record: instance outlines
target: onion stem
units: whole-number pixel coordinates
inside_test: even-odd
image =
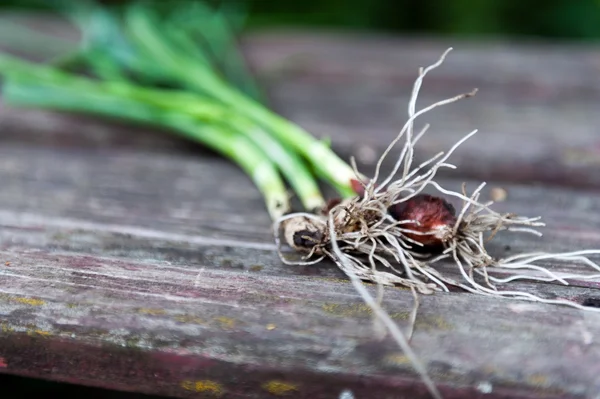
[[[285,189],[278,173],[282,174],[292,187],[306,210],[313,211],[325,207],[325,202],[317,184],[316,177],[323,179],[344,197],[354,196],[351,181],[357,177],[353,169],[330,149],[328,144],[314,137],[303,128],[270,110],[260,102],[262,98],[244,65],[243,58],[236,50],[232,30],[222,12],[202,4],[192,8],[166,7],[161,3],[139,1],[116,9],[82,1],[75,7],[56,6],[81,28],[83,39],[77,51],[51,60],[51,64],[38,65],[0,54],[0,73],[7,77],[6,99],[8,103],[96,114],[166,127],[221,152],[244,168],[264,194],[271,216],[290,210],[290,195],[282,196]],[[261,175],[268,176],[267,181],[274,182],[274,174],[280,183],[268,183],[275,189],[267,190]],[[74,65],[79,70],[92,73],[95,77],[84,77],[73,70]],[[258,155],[263,156],[265,166],[258,167]],[[242,144],[252,146],[249,155]]]
[[[294,152],[290,151],[271,136],[265,133],[262,128],[251,121],[222,106],[193,93],[147,88],[123,82],[100,82],[82,77],[73,76],[46,66],[33,65],[7,56],[0,56],[0,70],[4,70],[9,76],[19,76],[26,81],[32,81],[53,91],[46,94],[52,99],[56,96],[62,98],[56,90],[68,91],[73,97],[70,102],[74,105],[67,111],[94,112],[94,102],[98,100],[100,93],[106,97],[101,100],[107,102],[110,94],[117,101],[126,98],[156,107],[169,112],[184,114],[203,125],[222,124],[232,131],[245,136],[256,147],[260,148],[266,159],[270,158],[282,172],[297,193],[304,207],[310,210],[322,208],[325,202],[316,183],[304,161]],[[41,106],[43,100],[39,100],[35,103],[27,100],[30,105]],[[47,107],[52,107],[51,100],[42,104]],[[7,95],[7,100],[12,101],[13,96]],[[121,117],[128,117],[119,109]],[[62,87],[77,88],[77,90],[69,90]],[[240,148],[240,155],[245,152]],[[60,87],[56,87],[59,82]],[[84,97],[82,101],[77,101]]]
[[[288,194],[275,166],[264,152],[245,136],[225,126],[198,123],[192,116],[168,111],[137,101],[104,93],[100,91],[93,92],[63,85],[38,83],[29,84],[10,78],[4,82],[4,98],[13,105],[42,107],[64,111],[74,111],[123,119],[140,123],[168,128],[189,139],[199,142],[229,158],[237,164],[248,174],[264,197],[270,217],[275,219],[290,211]]]
[[[132,38],[136,40],[136,45],[143,50],[175,79],[187,88],[206,94],[234,108],[239,113],[244,115],[265,127],[270,133],[283,143],[293,148],[307,159],[315,169],[335,187],[344,197],[354,195],[349,182],[356,177],[352,168],[340,158],[324,143],[318,140],[299,126],[274,113],[234,88],[228,85],[205,64],[199,63],[186,56],[184,52],[178,52],[176,43],[169,43],[154,21],[152,13],[148,8],[134,5],[127,10],[125,17],[127,27]]]

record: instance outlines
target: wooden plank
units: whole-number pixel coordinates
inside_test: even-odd
[[[597,96],[600,89],[600,79],[597,75],[597,45],[592,43],[528,41],[510,42],[500,39],[473,40],[457,38],[427,37],[407,37],[368,32],[301,30],[286,29],[270,29],[251,33],[243,39],[247,55],[257,70],[269,72],[269,75],[283,77],[287,74],[309,81],[318,79],[323,83],[339,83],[364,84],[370,80],[386,80],[386,87],[392,90],[411,84],[419,67],[428,65],[440,57],[440,49],[455,48],[444,67],[431,76],[431,81],[443,86],[456,88],[455,82],[468,86],[474,83],[479,86],[488,85],[498,92],[514,92],[522,95],[514,100],[538,98],[559,92],[581,95]],[[365,79],[357,82],[359,76]]]
[[[268,218],[257,191],[240,171],[222,160],[121,151],[76,151],[10,146],[0,148],[0,266],[1,358],[7,372],[105,387],[193,398],[201,391],[229,397],[256,398],[285,393],[295,397],[334,398],[347,388],[357,397],[428,397],[409,365],[390,339],[374,340],[369,311],[333,264],[293,268],[280,263],[270,240]],[[447,398],[589,397],[600,389],[598,374],[600,348],[594,338],[600,331],[600,316],[569,309],[453,293],[423,297],[413,344]],[[580,192],[575,200],[570,190],[509,185],[508,200],[497,207],[527,214],[544,213],[551,223],[545,240],[499,236],[496,250],[550,249],[556,251],[594,246],[600,233],[600,222],[595,215],[600,202],[593,193]],[[513,285],[530,291],[582,300],[597,294],[590,286]],[[412,296],[407,290],[387,288],[384,307],[405,327]],[[451,188],[461,183],[456,180],[446,182]],[[570,212],[564,213],[565,204],[572,204]]]
[[[246,40],[248,57],[269,88],[274,108],[319,136],[329,136],[342,153],[356,155],[372,162],[374,151],[389,143],[405,121],[408,99],[418,68],[435,62],[447,47],[455,48],[442,67],[434,71],[425,79],[419,103],[424,106],[476,87],[480,90],[475,98],[438,109],[422,118],[420,124],[431,123],[432,127],[416,151],[419,159],[425,159],[450,146],[468,132],[477,129],[481,131],[452,158],[465,176],[480,179],[527,182],[535,181],[566,186],[599,187],[599,142],[596,127],[600,121],[596,111],[600,101],[600,80],[597,73],[597,45],[550,45],[539,43],[472,42],[461,40],[426,39],[295,31],[267,32]]]
[[[348,388],[358,397],[397,397],[400,392],[408,397],[427,397],[391,340],[374,340],[368,311],[346,283],[317,282],[301,277],[263,277],[205,268],[199,279],[188,269],[104,258],[57,254],[3,251],[2,258],[11,260],[10,272],[3,274],[0,310],[7,316],[2,326],[2,356],[9,372],[103,386],[192,398],[198,391],[221,392],[226,397],[259,397],[287,390],[298,397],[333,398]],[[598,391],[598,344],[588,340],[600,331],[600,320],[572,310],[547,306],[513,303],[464,295],[452,294],[424,297],[413,345],[448,398],[484,396],[475,387],[493,387],[493,397],[582,397]],[[405,325],[411,294],[403,290],[387,289],[385,305],[401,325]],[[467,321],[455,309],[470,309]],[[489,324],[489,313],[497,319],[493,326]]]
[[[3,184],[0,194],[0,213],[10,241],[30,246],[42,247],[49,244],[69,250],[109,252],[124,257],[130,249],[137,248],[151,258],[163,252],[166,258],[193,260],[193,250],[189,247],[217,245],[273,251],[270,222],[259,194],[248,178],[234,166],[223,160],[195,157],[182,157],[132,152],[63,151],[12,146],[0,147],[0,180]],[[545,239],[524,235],[515,235],[498,244],[499,251],[507,244],[517,251],[536,250],[555,252],[593,247],[598,239],[598,200],[594,193],[542,187],[504,186],[508,193],[508,200],[495,205],[500,212],[515,212],[530,216],[544,215],[548,223]],[[462,180],[443,180],[448,188],[459,189]],[[489,199],[489,190],[498,187],[492,184],[483,193]],[[158,246],[146,244],[145,240],[164,244]],[[93,232],[91,237],[80,236],[87,231]],[[469,182],[468,188],[475,188],[474,182]]]
[[[237,246],[246,243],[263,243],[271,240],[270,222],[259,193],[248,178],[233,165],[224,160],[198,157],[186,157],[127,151],[73,151],[15,146],[3,146],[0,150],[0,178],[3,182],[0,199],[4,217],[16,223],[21,219],[15,215],[33,213],[33,223],[40,227],[52,226],[55,219],[59,227],[71,227],[69,220],[87,221],[89,229],[97,229],[100,234],[101,225],[117,226],[108,232],[119,232],[118,228],[148,229],[148,239],[162,231],[168,239],[168,234],[206,237],[213,239],[235,239]],[[502,186],[508,193],[508,200],[495,205],[498,210],[504,212],[510,211],[533,216],[544,215],[548,220],[554,250],[567,247],[589,246],[597,239],[596,230],[599,223],[597,194],[590,192],[538,186],[498,185],[492,182],[484,191],[485,198],[490,198],[489,189]],[[447,187],[458,190],[464,179],[457,177],[453,180],[444,180]],[[537,249],[536,243],[542,241],[525,235],[520,239]],[[474,182],[468,181],[468,190],[475,187]],[[35,215],[46,218],[35,221]]]
[[[132,149],[149,152],[211,155],[211,153],[202,146],[174,136],[169,132],[158,129],[150,129],[129,123],[83,115],[78,115],[32,109],[12,108],[3,103],[0,98],[0,144],[33,145],[63,149],[89,149],[97,151],[108,148]]]

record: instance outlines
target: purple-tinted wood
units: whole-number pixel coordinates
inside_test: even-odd
[[[0,235],[2,339],[0,356],[7,372],[113,388],[189,397],[200,391],[231,397],[263,398],[269,391],[299,397],[330,398],[349,388],[358,397],[428,397],[405,358],[388,338],[378,342],[373,336],[370,312],[334,265],[290,267],[280,263],[269,235],[269,221],[258,192],[244,174],[223,160],[140,153],[126,150],[94,152],[10,146],[0,148]],[[446,397],[585,397],[599,388],[600,348],[593,337],[600,333],[600,317],[570,309],[454,293],[422,297],[413,344]],[[496,208],[525,214],[544,213],[549,224],[546,238],[499,235],[493,250],[499,255],[526,250],[560,251],[594,246],[600,231],[595,209],[600,205],[596,196],[582,191],[567,214],[563,206],[573,200],[570,190],[504,185],[509,197]],[[594,284],[575,281],[572,287],[543,284],[514,284],[509,286],[551,297],[566,297],[582,302],[597,295]],[[387,288],[384,305],[400,325],[405,327],[413,298],[408,290]],[[554,265],[554,270],[577,271],[574,265]],[[448,187],[458,187],[460,180],[446,181]]]
[[[264,397],[267,393],[292,393],[297,397],[335,398],[346,388],[359,397],[367,397],[369,391],[377,397],[427,397],[408,363],[390,339],[374,339],[369,310],[355,295],[351,286],[343,281],[297,276],[270,276],[205,268],[201,271],[174,265],[42,251],[11,249],[0,252],[11,264],[2,275],[0,309],[5,316],[2,326],[2,355],[5,371],[107,387],[188,397],[195,391],[219,393],[226,397]],[[464,397],[491,386],[493,397],[534,397],[538,394],[584,396],[598,390],[598,360],[600,349],[593,338],[600,332],[600,320],[570,309],[482,298],[466,294],[441,294],[422,298],[413,345],[448,398]],[[412,295],[405,290],[389,288],[385,294],[385,306],[399,324],[405,326]]]

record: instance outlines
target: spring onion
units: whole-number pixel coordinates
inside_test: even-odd
[[[45,64],[34,64],[6,55],[0,55],[0,74],[5,77],[4,98],[8,104],[96,114],[164,127],[188,138],[205,144],[237,163],[249,174],[264,196],[271,216],[275,219],[290,210],[289,198],[279,174],[283,175],[306,208],[311,211],[325,207],[325,203],[316,181],[317,175],[346,197],[353,195],[351,181],[357,177],[352,168],[335,154],[326,143],[317,139],[297,125],[271,111],[262,103],[263,97],[235,49],[233,35],[222,11],[212,9],[200,2],[190,9],[175,6],[167,9],[151,2],[134,3],[120,8],[102,7],[89,2],[79,2],[71,8],[62,8],[83,31],[83,39],[77,51],[62,55]]]

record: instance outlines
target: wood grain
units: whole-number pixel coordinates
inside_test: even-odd
[[[281,264],[270,240],[268,217],[257,192],[241,171],[221,160],[140,153],[127,150],[98,152],[17,147],[13,145],[0,148],[0,216],[1,304],[3,340],[10,349],[1,353],[8,371],[108,387],[192,398],[196,389],[219,390],[228,397],[264,397],[266,389],[293,389],[295,397],[335,398],[344,389],[351,389],[360,398],[377,391],[379,397],[394,397],[400,388],[406,397],[427,397],[404,359],[389,340],[374,341],[368,310],[333,264],[292,268]],[[483,298],[461,292],[423,297],[413,344],[448,397],[478,396],[477,385],[491,383],[495,397],[584,396],[598,389],[598,346],[591,337],[600,332],[600,317],[565,308]],[[546,239],[499,236],[496,252],[510,244],[512,251],[545,249],[557,251],[588,247],[597,242],[600,224],[595,215],[600,202],[593,194],[580,192],[569,213],[562,211],[573,195],[569,190],[504,185],[510,198],[498,208],[530,213],[535,210],[546,215],[549,223]],[[511,285],[544,295],[567,297],[582,301],[595,295],[595,288],[576,283],[570,288],[552,285]],[[386,289],[385,306],[403,326],[411,305],[411,293],[400,289]],[[447,186],[459,185],[458,179],[446,182]],[[139,369],[140,373],[128,374],[124,370]],[[245,193],[237,198],[229,193]]]
[[[446,48],[454,47],[443,65],[429,74],[425,80],[418,106],[422,107],[479,87],[479,92],[474,98],[437,109],[422,117],[418,125],[432,123],[427,138],[420,145],[417,153],[421,160],[449,147],[468,132],[478,128],[480,133],[466,143],[453,159],[463,175],[478,179],[529,182],[597,188],[600,164],[597,108],[600,102],[598,45],[554,45],[535,43],[478,42],[397,38],[348,34],[284,32],[255,35],[248,42],[248,57],[268,85],[275,108],[317,135],[329,136],[341,152],[371,159],[372,150],[387,145],[405,122],[409,96],[418,68],[434,63]]]

